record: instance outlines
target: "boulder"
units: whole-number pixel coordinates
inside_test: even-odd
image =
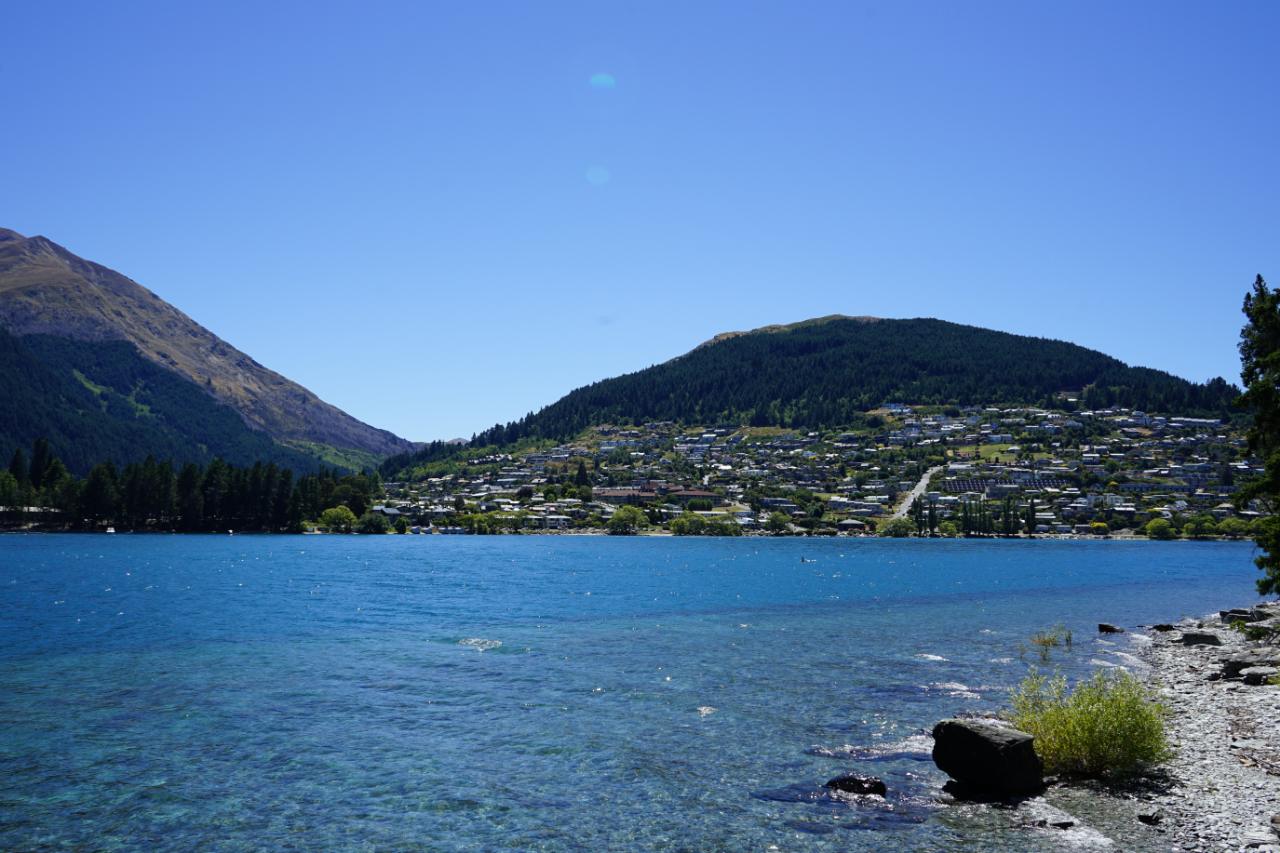
[[[1263,685],[1269,683],[1270,679],[1280,673],[1280,668],[1272,666],[1254,666],[1245,668],[1240,672],[1240,676],[1246,685],[1257,686]]]
[[[1274,615],[1266,610],[1257,608],[1233,608],[1233,609],[1221,611],[1219,615],[1223,622],[1229,624],[1235,621],[1241,621],[1247,623],[1262,621]]]
[[[1137,815],[1138,820],[1145,824],[1154,826],[1160,823],[1163,819],[1163,812],[1157,808],[1149,808],[1139,812]]]
[[[862,795],[876,795],[883,796],[888,792],[885,784],[880,778],[850,773],[836,777],[826,782],[824,787],[843,792]]]
[[[1112,634],[1124,633],[1124,629],[1120,627],[1107,623],[1099,623],[1097,629],[1099,633]]]
[[[1216,634],[1210,632],[1194,631],[1185,631],[1179,641],[1185,645],[1195,645],[1218,646],[1222,645],[1221,637]]]
[[[1169,632],[1174,630],[1174,625],[1167,623],[1160,623],[1152,626],[1152,630],[1159,632]]]
[[[1230,655],[1222,659],[1222,675],[1226,678],[1234,678],[1240,676],[1245,669],[1256,667],[1280,667],[1280,648],[1270,647],[1261,647]]]
[[[1034,751],[1032,735],[992,721],[957,719],[948,719],[939,722],[933,729],[935,743],[932,754],[935,764],[960,784],[949,789],[967,796],[1012,796],[1035,793],[1043,789],[1043,764]]]

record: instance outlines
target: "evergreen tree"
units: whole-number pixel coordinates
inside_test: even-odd
[[[1242,363],[1242,379],[1246,389],[1237,402],[1253,416],[1247,438],[1250,450],[1264,460],[1265,468],[1262,476],[1244,486],[1238,496],[1240,503],[1258,499],[1269,514],[1258,524],[1255,540],[1263,553],[1254,560],[1265,576],[1256,583],[1261,594],[1280,594],[1280,516],[1275,515],[1280,498],[1280,293],[1271,290],[1260,274],[1255,281],[1252,292],[1245,296],[1243,310],[1248,320],[1241,332],[1239,347]]]
[[[114,520],[118,514],[120,500],[117,471],[109,461],[95,466],[90,472],[81,494],[80,503],[82,514],[96,522]]]
[[[9,472],[15,479],[20,486],[26,486],[30,484],[29,475],[29,468],[26,456],[22,448],[17,448],[14,452],[9,465]]]
[[[36,439],[34,443],[28,478],[30,485],[35,489],[41,488],[44,484],[47,471],[54,458],[49,441],[44,437]]]

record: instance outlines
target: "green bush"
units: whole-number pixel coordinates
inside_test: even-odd
[[[1166,738],[1164,724],[1167,710],[1153,698],[1142,682],[1127,672],[1108,673],[1100,670],[1069,692],[1064,676],[1048,678],[1033,671],[1016,689],[1013,696],[1013,721],[1016,727],[1034,736],[1035,749],[1050,773],[1096,777],[1106,775],[1127,775],[1168,759],[1172,754]]]
[[[390,523],[383,515],[370,511],[363,514],[358,521],[358,531],[363,534],[386,534],[390,529]]]
[[[607,523],[607,532],[612,535],[633,535],[640,529],[648,526],[648,519],[644,512],[633,506],[627,506],[619,507]]]
[[[883,537],[898,538],[904,538],[913,535],[916,531],[916,527],[909,519],[903,518],[896,518],[889,521],[881,527],[878,535]]]

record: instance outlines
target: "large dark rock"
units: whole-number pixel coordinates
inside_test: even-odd
[[[1167,623],[1159,623],[1152,626],[1152,630],[1159,632],[1168,632],[1174,630],[1174,625]]]
[[[1099,623],[1097,627],[1099,633],[1112,634],[1124,633],[1124,629],[1120,627],[1107,623]]]
[[[1266,619],[1274,615],[1266,610],[1255,608],[1234,608],[1230,610],[1220,611],[1220,617],[1224,623],[1230,624],[1231,622],[1238,621],[1249,623],[1258,622]]]
[[[1218,646],[1222,645],[1222,638],[1216,634],[1210,632],[1192,631],[1184,631],[1180,638],[1180,642],[1186,645],[1195,645]]]
[[[864,795],[870,794],[884,796],[887,791],[885,783],[879,778],[851,773],[836,777],[826,782],[824,787],[843,792]]]
[[[1032,735],[994,722],[974,720],[949,719],[938,722],[933,731],[935,742],[932,755],[936,765],[960,784],[955,790],[979,796],[1011,796],[1038,792],[1044,787],[1042,762],[1034,751]]]
[[[1239,674],[1244,684],[1252,686],[1259,686],[1271,683],[1271,679],[1280,673],[1280,669],[1273,666],[1256,666],[1243,669]]]
[[[1280,648],[1272,647],[1261,647],[1230,655],[1222,659],[1222,676],[1226,678],[1236,678],[1246,669],[1257,667],[1280,667]]]

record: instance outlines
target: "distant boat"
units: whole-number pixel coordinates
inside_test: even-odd
[[[112,526],[108,526],[105,531],[105,533],[109,534],[113,534],[116,532],[114,527]]]

